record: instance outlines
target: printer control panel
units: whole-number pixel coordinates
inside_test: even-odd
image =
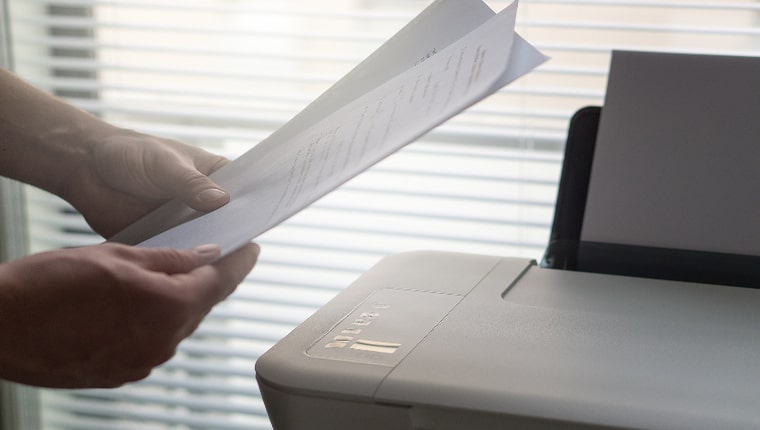
[[[394,289],[381,289],[375,291],[307,350],[309,356],[321,358],[387,366],[395,366],[446,317],[449,313],[461,300],[464,296],[453,294],[416,290]]]

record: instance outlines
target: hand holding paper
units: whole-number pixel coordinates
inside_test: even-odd
[[[547,59],[514,32],[517,1],[497,15],[480,0],[438,0],[371,56],[282,128],[212,176],[215,182],[225,188],[232,196],[231,202],[217,211],[202,215],[177,202],[171,202],[145,217],[111,239],[149,247],[166,246],[187,249],[205,243],[218,243],[226,254],[280,223],[355,176],[453,116],[539,65]]]

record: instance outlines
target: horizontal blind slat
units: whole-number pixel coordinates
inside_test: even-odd
[[[179,25],[173,22],[162,25],[155,25],[119,22],[110,21],[103,19],[98,20],[93,17],[83,17],[61,16],[54,17],[22,16],[16,20],[17,25],[22,25],[87,30],[91,31],[114,30],[129,32],[142,32],[154,34],[175,35],[193,35],[202,33],[209,37],[222,36],[250,39],[267,37],[306,40],[318,40],[352,44],[365,43],[377,45],[385,41],[385,35],[379,35],[358,31],[335,33],[322,30],[316,30],[309,34],[293,30],[272,30],[232,29],[201,24],[197,26]]]
[[[690,10],[728,10],[751,11],[760,11],[760,4],[745,2],[735,2],[721,1],[717,2],[677,1],[677,2],[662,0],[617,0],[613,1],[607,0],[530,0],[531,3],[544,4],[583,6],[627,7],[654,8],[668,8]]]
[[[30,3],[50,5],[77,6],[104,6],[128,9],[147,9],[153,11],[161,10],[169,12],[193,11],[203,13],[223,13],[235,15],[246,14],[246,15],[277,14],[285,16],[329,17],[356,20],[385,20],[398,21],[403,24],[413,15],[409,12],[377,11],[369,12],[344,8],[327,9],[323,8],[315,8],[311,2],[300,2],[299,7],[283,6],[282,2],[267,0],[248,0],[244,3],[230,5],[220,2],[209,1],[205,2],[161,1],[103,0],[26,0]]]
[[[656,24],[634,24],[626,22],[591,22],[530,19],[526,20],[520,22],[521,26],[527,28],[537,28],[539,27],[557,29],[577,29],[599,31],[613,31],[620,32],[625,31],[655,33],[687,33],[705,35],[705,34],[722,35],[744,35],[755,36],[760,34],[760,28],[743,26],[702,26],[680,25]]]
[[[64,398],[54,398],[49,400],[51,405],[74,412],[83,416],[117,416],[124,420],[133,420],[139,422],[146,421],[171,425],[185,425],[207,429],[234,430],[248,430],[252,428],[267,428],[268,422],[265,416],[258,416],[249,413],[243,422],[235,423],[233,419],[221,420],[219,416],[207,417],[199,414],[183,413],[179,409],[169,410],[152,410],[146,407],[138,408],[124,408],[116,404],[110,404],[80,399],[68,400]],[[74,425],[85,426],[88,422],[97,423],[97,421],[91,421],[84,418],[78,420],[61,420],[64,425],[67,421]],[[101,420],[101,430],[103,424]]]
[[[163,390],[150,390],[132,388],[118,391],[114,390],[88,390],[77,394],[77,398],[96,404],[108,404],[116,401],[130,403],[137,405],[148,403],[152,406],[174,407],[201,410],[213,410],[228,413],[265,416],[264,406],[260,399],[254,399],[248,404],[240,404],[240,399],[233,400],[228,396],[215,396],[202,393],[180,393],[172,397],[167,397]],[[207,386],[205,392],[214,393],[214,386]]]

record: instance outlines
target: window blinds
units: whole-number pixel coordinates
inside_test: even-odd
[[[214,310],[193,336],[181,344],[176,356],[145,381],[113,390],[41,391],[41,412],[45,429],[270,429],[254,378],[253,365],[259,355],[383,256],[404,250],[433,249],[540,258],[547,241],[568,118],[579,107],[602,103],[611,48],[624,49],[756,55],[760,49],[759,2],[622,0],[522,0],[516,30],[553,58],[547,64],[425,136],[260,238],[263,253],[257,267],[233,296]],[[13,44],[17,72],[35,84],[118,125],[179,139],[235,158],[280,126],[429,4],[421,0],[37,0],[10,0]],[[31,250],[96,243],[100,241],[69,206],[36,190],[28,190]],[[498,10],[506,2],[487,2]]]

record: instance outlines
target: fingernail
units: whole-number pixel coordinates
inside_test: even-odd
[[[214,244],[204,244],[193,248],[193,252],[200,256],[209,258],[216,257],[221,255],[221,249],[218,245]]]
[[[209,188],[199,193],[196,197],[199,201],[203,203],[207,203],[216,202],[224,199],[228,199],[228,193],[220,189],[216,188]]]

